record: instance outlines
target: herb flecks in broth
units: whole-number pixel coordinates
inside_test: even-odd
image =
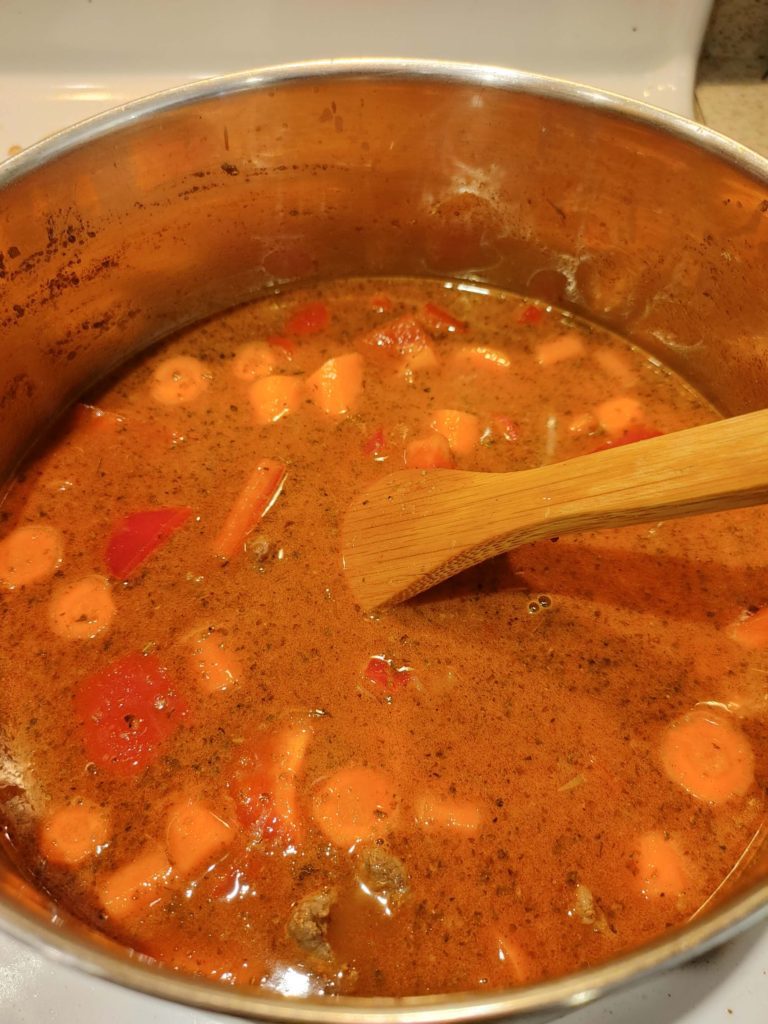
[[[757,510],[537,543],[485,564],[400,607],[363,617],[348,597],[339,555],[339,520],[354,494],[381,475],[404,466],[504,471],[532,467],[704,422],[717,414],[676,377],[607,331],[513,295],[409,280],[352,280],[259,301],[188,329],[136,361],[75,410],[66,428],[21,473],[6,504],[0,550],[2,711],[15,783],[4,791],[4,817],[17,857],[62,905],[132,947],[182,971],[292,993],[414,994],[522,984],[604,960],[690,918],[726,880],[763,821],[767,736],[768,595]]]

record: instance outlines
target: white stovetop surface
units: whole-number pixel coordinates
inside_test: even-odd
[[[279,62],[335,56],[404,56],[485,62],[533,70],[605,88],[691,116],[696,59],[709,8],[709,0],[218,0],[213,5],[193,0],[3,0],[0,4],[0,158],[66,125],[149,92],[220,73]],[[731,1020],[744,1024],[761,1024],[768,1019],[768,929],[761,925],[704,959],[578,1010],[567,1019],[574,1024],[718,1024]],[[172,1005],[110,985],[41,957],[0,933],[0,1024],[136,1024],[226,1024],[229,1018]]]

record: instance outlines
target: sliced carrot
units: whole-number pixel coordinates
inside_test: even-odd
[[[422,794],[415,802],[415,811],[416,823],[425,829],[444,828],[467,832],[474,832],[479,829],[482,822],[482,815],[479,807],[473,801],[450,799],[444,799],[428,794]]]
[[[454,462],[448,441],[441,433],[433,433],[422,437],[413,439],[407,444],[405,454],[405,463],[408,468],[421,469],[454,468]]]
[[[211,375],[202,362],[194,357],[181,355],[170,357],[158,365],[153,374],[150,393],[157,402],[168,405],[179,405],[188,404],[196,400],[208,387]]]
[[[179,874],[188,876],[199,870],[209,868],[234,839],[234,833],[229,824],[209,809],[205,804],[192,800],[187,800],[175,805],[171,810],[166,831],[166,850],[171,863]]]
[[[230,559],[243,548],[246,538],[260,520],[272,507],[282,491],[286,476],[286,465],[279,460],[265,459],[258,464],[247,480],[231,509],[222,527],[214,539],[212,545],[214,553],[223,558]]]
[[[231,367],[232,373],[240,381],[250,381],[270,375],[279,361],[275,351],[265,343],[255,342],[242,345],[236,352]]]
[[[765,607],[745,618],[739,620],[729,628],[728,635],[732,639],[744,647],[754,650],[759,650],[768,647],[768,607]]]
[[[536,359],[540,366],[546,367],[555,365],[561,362],[581,357],[586,352],[582,337],[573,331],[562,335],[550,341],[541,343],[535,347]]]
[[[312,802],[312,813],[317,826],[330,842],[339,847],[348,849],[358,843],[383,835],[394,827],[398,816],[398,801],[392,784],[384,773],[368,768],[351,766],[339,770],[323,781],[315,793]]]
[[[465,456],[473,452],[480,438],[480,422],[477,416],[463,411],[452,409],[442,409],[435,412],[431,424],[432,428],[445,437],[449,444],[451,451],[455,454]]]
[[[457,351],[455,358],[460,365],[478,369],[483,369],[487,368],[501,370],[507,370],[512,366],[509,359],[502,351],[486,346],[464,346]]]
[[[0,541],[0,583],[9,590],[42,581],[53,575],[63,561],[63,543],[60,531],[51,526],[40,524],[18,527]]]
[[[151,904],[163,897],[163,884],[171,875],[172,867],[164,850],[159,847],[151,847],[132,861],[126,864],[101,880],[97,887],[97,895],[102,907],[113,920],[121,921],[148,908]]]
[[[663,832],[658,830],[644,834],[639,838],[637,846],[637,878],[643,895],[650,898],[677,897],[685,891],[689,880],[685,859],[674,841]]]
[[[631,387],[636,383],[637,375],[625,356],[611,348],[599,348],[592,351],[592,355],[594,359],[605,373],[619,382],[625,387]]]
[[[49,862],[68,867],[75,867],[98,852],[99,848],[107,842],[110,834],[108,817],[101,808],[86,802],[79,802],[58,808],[43,819],[40,828],[39,842],[41,853]]]
[[[519,943],[505,935],[497,938],[495,944],[497,959],[504,969],[504,973],[508,973],[513,984],[522,985],[532,980],[536,974],[531,958]]]
[[[116,433],[118,429],[126,424],[126,417],[116,413],[100,409],[99,407],[84,403],[78,403],[74,409],[71,426],[79,432],[108,435]]]
[[[93,639],[109,627],[116,611],[108,579],[99,575],[91,575],[69,585],[54,595],[49,606],[49,622],[54,633],[63,638],[72,640]]]
[[[590,412],[583,412],[572,417],[568,425],[569,432],[577,436],[580,436],[592,433],[597,430],[599,425],[596,416]]]
[[[191,660],[194,673],[199,687],[206,694],[228,690],[237,685],[242,677],[242,668],[235,654],[227,649],[223,635],[215,631],[201,636],[195,640]]]
[[[272,375],[256,379],[250,386],[248,394],[254,413],[255,422],[260,425],[271,424],[294,412],[300,407],[304,392],[304,384],[301,376]]]
[[[363,357],[357,352],[346,354],[329,359],[307,379],[307,391],[312,401],[326,414],[334,416],[341,416],[351,411],[357,400],[363,385]]]
[[[697,798],[713,804],[719,804],[747,793],[754,781],[754,754],[747,738],[725,713],[710,707],[700,706],[670,725],[665,732],[661,744],[661,763],[669,778]]]
[[[618,396],[602,403],[596,407],[595,414],[601,428],[615,438],[643,420],[643,408],[639,401],[630,396]]]

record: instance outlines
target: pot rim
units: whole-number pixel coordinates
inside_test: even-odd
[[[62,155],[116,130],[147,119],[152,115],[202,100],[314,78],[363,78],[382,79],[411,78],[461,83],[531,94],[576,105],[592,107],[655,127],[717,155],[768,184],[768,160],[742,144],[704,125],[650,104],[565,79],[493,65],[411,58],[361,58],[353,57],[278,64],[207,78],[150,94],[114,107],[53,133],[0,163],[0,188],[4,188],[18,178]]]
[[[597,966],[555,979],[513,989],[395,998],[373,997],[286,997],[230,988],[155,966],[146,958],[125,956],[65,930],[65,921],[55,916],[48,922],[0,894],[0,928],[52,960],[149,995],[206,1010],[294,1024],[378,1024],[394,1020],[402,1024],[478,1021],[532,1012],[556,1014],[587,1003],[618,988],[702,954],[768,916],[768,878],[704,916],[651,943]],[[146,121],[156,114],[203,100],[314,79],[433,80],[517,92],[598,110],[647,125],[711,153],[768,185],[768,160],[707,127],[651,105],[566,80],[495,66],[433,60],[343,58],[270,66],[210,78],[152,94],[83,120],[46,138],[0,164],[0,189],[42,166],[112,132]]]

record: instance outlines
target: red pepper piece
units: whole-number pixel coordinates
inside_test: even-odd
[[[186,703],[178,694],[165,669],[156,656],[132,651],[80,682],[75,695],[75,709],[82,721],[84,747],[89,761],[117,775],[130,776],[148,766],[159,754],[161,746],[177,729],[188,710]]]
[[[428,301],[424,306],[419,318],[424,326],[431,332],[438,333],[447,331],[453,333],[464,333],[467,329],[467,323],[458,319],[441,307]]]
[[[192,509],[188,507],[169,507],[149,510],[128,515],[118,521],[108,541],[105,557],[108,570],[113,577],[123,580],[127,579],[147,557],[180,528],[192,513]]]
[[[379,427],[362,443],[361,450],[364,455],[372,456],[375,459],[380,459],[387,453],[388,446],[383,428]]]
[[[545,313],[539,306],[529,305],[522,310],[518,322],[522,324],[537,325],[543,320]]]
[[[397,667],[393,664],[392,660],[381,655],[376,655],[370,658],[363,672],[363,679],[376,692],[383,695],[387,695],[402,689],[406,686],[411,670],[408,666]]]
[[[267,339],[267,343],[275,352],[284,357],[290,362],[293,358],[297,347],[295,342],[290,338],[279,336],[274,336]]]
[[[598,447],[593,449],[593,453],[627,445],[656,437],[663,436],[663,432],[650,428],[638,427],[627,431],[620,437],[608,440]]]
[[[494,434],[509,442],[513,442],[518,440],[520,435],[520,429],[517,423],[505,414],[499,413],[491,415],[491,423]]]
[[[236,804],[238,819],[252,837],[269,848],[285,847],[294,843],[300,838],[303,829],[296,786],[296,778],[301,768],[309,737],[307,730],[293,726],[285,726],[276,733],[260,735],[244,746],[238,758],[228,789]]]
[[[330,315],[328,308],[323,301],[313,301],[302,306],[295,310],[284,326],[288,335],[313,335],[322,331],[328,326]]]

